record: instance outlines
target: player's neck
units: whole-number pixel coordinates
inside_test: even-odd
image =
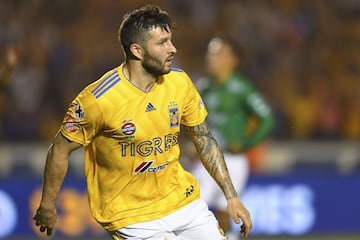
[[[124,75],[127,80],[133,85],[137,88],[145,92],[149,92],[152,88],[157,79],[153,76],[145,71],[142,67],[137,66],[137,64],[128,63],[124,63],[123,72]]]
[[[216,82],[220,85],[221,85],[227,81],[231,76],[232,75],[232,71],[222,71],[224,72],[220,72],[215,76],[216,78]]]

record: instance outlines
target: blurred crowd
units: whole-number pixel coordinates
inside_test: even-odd
[[[174,43],[178,50],[174,66],[184,69],[195,81],[204,74],[204,56],[208,40],[219,31],[232,35],[244,50],[243,72],[260,90],[271,105],[276,117],[276,127],[272,135],[275,140],[297,139],[302,140],[360,140],[360,0],[180,0],[158,0],[153,2],[169,12],[175,22]],[[6,0],[0,2],[0,140],[10,142],[49,141],[57,130],[69,103],[83,87],[96,80],[106,71],[120,64],[124,60],[118,39],[118,28],[124,13],[148,2],[143,0],[126,1],[118,0]]]

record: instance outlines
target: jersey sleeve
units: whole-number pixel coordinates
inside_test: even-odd
[[[186,75],[187,83],[187,89],[186,91],[187,93],[184,99],[185,103],[182,117],[181,122],[181,124],[188,126],[194,126],[199,124],[203,122],[205,119],[207,115],[207,111],[199,93],[190,78]]]
[[[101,110],[98,105],[94,96],[86,89],[78,95],[72,102],[69,107],[66,113],[60,128],[60,132],[64,136],[71,141],[73,141],[85,146],[89,144],[100,129],[101,129],[103,120],[103,115]]]

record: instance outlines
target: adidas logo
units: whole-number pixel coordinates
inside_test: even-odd
[[[149,102],[147,105],[146,110],[145,108],[145,112],[148,112],[156,110],[156,108]]]

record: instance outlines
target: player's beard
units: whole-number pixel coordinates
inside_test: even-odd
[[[166,61],[163,62],[157,58],[152,56],[146,51],[144,55],[144,59],[142,63],[143,68],[149,73],[152,75],[157,77],[170,72],[170,67],[166,67],[165,65]]]

